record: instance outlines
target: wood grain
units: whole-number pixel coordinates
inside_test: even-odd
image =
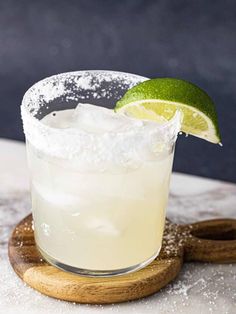
[[[32,216],[30,215],[20,222],[15,228],[9,241],[9,258],[12,266],[19,277],[31,287],[46,295],[63,300],[82,303],[105,304],[128,301],[138,299],[152,294],[158,291],[165,286],[177,276],[182,266],[183,260],[189,261],[236,262],[236,220],[218,220],[208,221],[190,225],[180,226],[171,223],[167,221],[163,241],[162,249],[158,257],[149,265],[143,269],[127,275],[109,278],[98,278],[84,277],[65,272],[50,265],[45,261],[36,249],[32,227]]]
[[[215,220],[211,220],[205,221],[186,226],[191,229],[191,237],[188,238],[185,244],[185,255],[184,257],[185,261],[195,261],[217,263],[231,263],[236,262],[236,219],[219,219]]]

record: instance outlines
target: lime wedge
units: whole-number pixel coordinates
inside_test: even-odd
[[[177,110],[181,111],[183,117],[181,127],[181,131],[187,133],[214,143],[220,143],[220,138],[216,112],[214,103],[207,93],[192,83],[182,80],[171,78],[158,78],[148,80],[141,83],[128,90],[122,98],[116,104],[115,110],[130,116],[140,119],[146,119],[160,122],[170,120],[174,115]]]

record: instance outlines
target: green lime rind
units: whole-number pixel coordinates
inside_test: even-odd
[[[207,93],[197,86],[187,81],[173,78],[157,78],[145,81],[135,86],[128,90],[122,98],[116,103],[115,110],[116,111],[127,104],[143,100],[154,99],[173,102],[181,103],[195,108],[205,114],[212,122],[215,128],[215,134],[219,139],[220,143],[220,135],[217,116],[214,103]]]

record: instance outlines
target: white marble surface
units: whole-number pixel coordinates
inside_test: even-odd
[[[122,304],[103,306],[97,306],[74,304],[56,300],[42,295],[25,285],[15,274],[9,264],[7,256],[7,241],[14,224],[26,215],[30,210],[28,186],[28,174],[26,165],[25,148],[23,144],[12,141],[0,140],[0,273],[0,314],[14,314],[63,313],[68,314],[73,313],[88,314],[129,313],[152,314],[181,313],[202,314],[209,313],[232,314],[236,313],[236,265],[185,264],[177,280],[155,295],[140,300]],[[171,190],[168,212],[168,216],[174,221],[183,223],[218,217],[229,217],[236,218],[236,185],[192,176],[174,173],[172,177]]]

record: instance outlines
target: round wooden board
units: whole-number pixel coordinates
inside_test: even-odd
[[[9,241],[9,257],[12,267],[20,278],[31,287],[46,295],[63,300],[82,303],[105,304],[128,301],[138,299],[153,294],[165,286],[177,276],[181,268],[183,257],[183,247],[178,236],[178,226],[172,224],[167,221],[162,249],[158,257],[149,265],[143,269],[130,274],[116,277],[106,278],[92,278],[71,274],[63,271],[49,264],[42,258],[35,245],[34,234],[32,228],[32,217],[30,214],[16,226]]]
[[[46,295],[63,300],[82,303],[101,304],[105,304],[135,300],[152,294],[160,290],[177,276],[181,268],[183,261],[198,261],[220,263],[231,263],[236,262],[236,220],[232,219],[223,219],[204,221],[188,225],[176,225],[166,220],[165,230],[163,238],[162,249],[158,257],[149,265],[141,270],[130,274],[117,277],[103,278],[98,278],[84,277],[65,272],[47,263],[40,254],[36,248],[32,226],[32,215],[29,215],[16,226],[9,241],[9,259],[14,270],[23,281],[33,288]]]

